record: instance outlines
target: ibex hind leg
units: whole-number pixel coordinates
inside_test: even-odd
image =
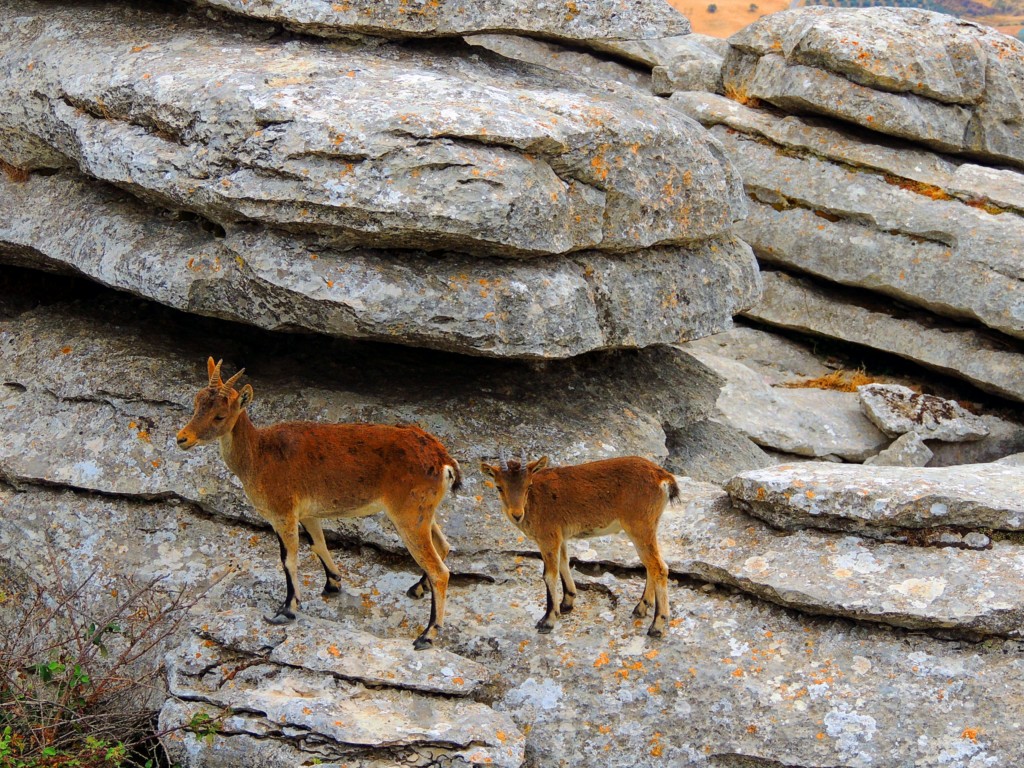
[[[265,616],[265,620],[273,624],[286,624],[295,620],[299,604],[297,572],[298,528],[297,523],[290,526],[275,527],[279,541],[281,559],[286,581],[286,595],[284,603],[277,609],[276,613]]]
[[[442,561],[446,559],[450,551],[450,546],[436,520],[432,525],[431,533],[434,546]],[[420,599],[430,592],[429,580],[425,572],[418,582],[417,582],[407,590],[406,594],[413,599]]]
[[[301,521],[302,525],[309,534],[312,541],[312,549],[320,561],[324,569],[326,582],[321,595],[328,596],[338,594],[341,590],[341,574],[327,547],[320,521],[315,518],[306,518]]]
[[[669,611],[667,593],[667,584],[668,568],[661,556],[658,544],[654,535],[640,535],[627,529],[627,533],[633,542],[639,558],[646,568],[646,581],[643,595],[633,611],[633,615],[639,618],[645,617],[652,606],[654,609],[654,617],[647,634],[652,637],[662,637],[666,634]]]
[[[407,528],[396,526],[408,550],[425,574],[432,598],[429,622],[424,630],[414,642],[414,648],[420,650],[431,647],[438,638],[444,621],[449,572],[435,546],[432,529],[437,523]],[[414,512],[409,517],[415,520],[420,513]]]

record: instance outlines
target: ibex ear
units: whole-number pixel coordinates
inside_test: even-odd
[[[527,465],[527,469],[531,474],[548,466],[549,457],[543,455],[542,457],[533,462],[532,462]]]
[[[495,473],[495,468],[482,461],[480,463],[480,469],[482,473],[493,478]]]
[[[254,391],[250,384],[245,384],[239,392],[239,402],[240,408],[244,408],[253,401]]]

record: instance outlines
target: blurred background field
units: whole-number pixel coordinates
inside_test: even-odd
[[[884,2],[868,0],[827,0],[823,3],[812,0],[719,0],[712,2],[702,2],[698,0],[669,0],[671,4],[689,18],[695,32],[725,38],[764,15],[795,7],[810,5],[827,5],[835,7],[899,6],[920,8],[945,13],[991,26],[1006,34],[1024,38],[1024,0],[911,0],[907,2]]]

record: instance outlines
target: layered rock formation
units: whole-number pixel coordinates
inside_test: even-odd
[[[730,39],[722,70],[722,94],[677,91],[669,101],[710,128],[740,169],[752,208],[739,230],[755,251],[767,272],[765,300],[749,314],[758,321],[874,347],[969,381],[987,391],[1018,400],[1022,397],[1014,372],[1022,355],[1021,250],[1024,246],[1024,158],[1020,154],[1024,109],[1024,45],[1012,38],[937,14],[906,9],[813,9],[790,11],[763,18]]]
[[[0,159],[0,261],[0,356],[0,565],[42,583],[53,547],[94,604],[106,606],[131,578],[163,577],[166,588],[207,589],[191,629],[166,650],[169,693],[159,715],[171,760],[190,767],[230,764],[697,766],[1009,766],[1024,750],[1019,634],[1024,613],[1017,468],[925,470],[815,462],[778,468],[755,443],[833,462],[871,458],[892,441],[862,414],[856,395],[773,386],[829,370],[794,345],[747,328],[727,339],[761,361],[756,375],[716,356],[712,338],[692,349],[664,346],[728,328],[732,314],[879,346],[965,378],[1007,398],[1024,399],[1015,371],[1023,329],[1017,289],[1024,182],[1015,167],[1017,49],[975,28],[910,13],[778,15],[726,45],[688,37],[686,21],[655,4],[478,4],[198,0],[191,11],[148,4],[56,4],[22,0],[0,9]],[[173,445],[212,354],[248,371],[256,423],[288,420],[414,422],[436,434],[462,463],[466,489],[441,504],[440,521],[453,545],[448,618],[437,650],[410,650],[425,609],[404,593],[420,574],[383,516],[329,523],[328,538],[344,577],[340,596],[314,598],[322,571],[302,546],[303,617],[289,628],[266,627],[258,617],[283,591],[277,545],[212,447],[185,454]],[[474,466],[502,446],[550,456],[556,464],[638,453],[697,479],[732,480],[727,489],[681,477],[682,503],[665,512],[660,539],[672,575],[670,636],[652,642],[628,613],[644,582],[629,539],[608,536],[571,544],[581,596],[552,636],[534,633],[544,595],[534,546],[509,525]],[[788,301],[789,320],[773,319],[751,253],[732,225],[750,207],[742,232],[767,267],[769,294],[797,284],[832,314]],[[987,416],[988,438],[973,443],[892,445],[890,452],[962,462],[975,445],[1021,437]],[[852,130],[856,104],[835,105],[827,87],[859,99],[867,87],[886,110]],[[917,51],[898,72],[881,51],[887,34]],[[884,342],[859,322],[880,318],[908,335]],[[950,118],[896,142],[919,113]]]

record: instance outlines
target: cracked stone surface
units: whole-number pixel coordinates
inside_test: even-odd
[[[0,261],[80,273],[97,281],[188,312],[241,321],[272,330],[303,330],[343,337],[373,339],[493,357],[560,358],[595,350],[683,341],[730,327],[731,316],[754,303],[761,289],[756,263],[747,245],[733,238],[690,247],[663,247],[615,257],[596,251],[524,261],[487,257],[363,248],[344,251],[319,247],[303,237],[252,226],[233,226],[224,238],[209,231],[202,221],[175,220],[165,211],[156,211],[112,186],[90,181],[76,172],[66,171],[18,183],[0,177]]]
[[[709,416],[719,385],[718,377],[691,357],[673,347],[600,354],[557,363],[538,364],[470,358],[378,345],[357,345],[286,335],[273,336],[219,321],[176,316],[158,307],[107,293],[77,302],[64,300],[12,315],[0,325],[0,427],[8,438],[0,443],[0,476],[12,482],[61,484],[103,493],[185,500],[213,513],[242,521],[258,521],[235,479],[229,475],[214,445],[183,453],[174,443],[175,432],[191,417],[193,394],[206,383],[205,360],[210,353],[225,359],[225,370],[244,367],[257,395],[250,412],[259,426],[285,420],[412,422],[437,435],[462,464],[466,490],[441,504],[440,512],[446,532],[472,551],[496,546],[479,522],[503,520],[496,497],[485,489],[475,464],[482,457],[496,457],[499,445],[568,463],[635,453],[664,463],[676,454],[665,431],[679,432]],[[340,534],[403,551],[396,534],[384,516],[328,525]],[[48,277],[33,291],[24,273],[9,268],[5,294],[48,300]],[[694,436],[679,457],[720,453],[721,432]]]
[[[917,392],[907,387],[893,384],[871,384],[858,387],[858,395],[865,413],[872,422],[892,438],[911,432],[917,432],[922,438],[950,442],[977,440],[987,436],[988,430],[981,418],[971,413],[955,401]]]
[[[789,268],[849,286],[865,288],[951,318],[966,319],[1018,338],[1024,336],[1024,292],[1020,259],[1005,244],[1024,242],[1024,173],[1003,170],[1005,203],[991,202],[978,191],[986,186],[981,180],[946,186],[950,169],[919,161],[920,151],[897,165],[895,151],[792,116],[775,118],[706,94],[675,94],[671,102],[709,127],[741,174],[751,201],[750,215],[736,227],[739,235],[752,245],[761,263]],[[870,165],[862,166],[861,155],[878,150],[879,157]],[[828,155],[818,149],[826,141],[833,146]],[[948,280],[951,269],[959,279]]]
[[[418,0],[397,4],[388,0],[357,0],[340,3],[321,0],[189,0],[196,6],[221,9],[261,20],[283,24],[287,28],[310,34],[342,38],[354,35],[377,35],[387,37],[432,37],[455,36],[489,32],[521,34],[585,44],[590,38],[616,40],[647,39],[687,34],[691,29],[688,20],[668,4],[652,0],[632,0],[618,5],[612,14],[599,0],[577,0],[573,2],[511,2],[507,0],[489,0],[471,3],[436,2]]]
[[[742,363],[714,353],[712,345],[699,346],[686,351],[723,378],[724,382],[716,402],[717,414],[714,418],[738,431],[763,448],[809,457],[837,456],[850,461],[861,461],[877,453],[891,440],[864,416],[856,393],[806,388],[784,388],[771,386],[756,372]]]
[[[485,704],[450,696],[469,692],[491,673],[482,665],[438,648],[419,654],[406,644],[341,627],[335,622],[303,617],[294,625],[269,633],[258,610],[242,609],[211,615],[197,634],[167,656],[169,699],[160,713],[160,729],[181,728],[199,712],[225,717],[212,743],[186,731],[177,731],[165,740],[170,757],[184,766],[210,765],[210,751],[265,765],[294,765],[316,757],[325,763],[353,760],[360,766],[389,757],[402,764],[435,765],[446,760],[455,764],[517,766],[523,764],[524,738],[510,717]],[[250,629],[263,635],[257,648]]]
[[[941,151],[969,154],[999,163],[1024,164],[1024,43],[988,27],[955,19],[945,14],[908,8],[875,8],[853,9],[815,7],[791,10],[766,16],[732,36],[723,71],[726,90],[765,101],[788,111],[811,112],[855,123],[872,131],[919,142]]]
[[[970,382],[983,390],[1019,401],[1024,399],[1024,384],[1019,375],[1022,350],[1019,342],[975,329],[901,311],[885,301],[880,301],[867,294],[855,294],[801,277],[767,269],[762,274],[763,295],[760,301],[744,314],[749,318],[774,326],[855,343],[897,355],[938,371]]]
[[[631,544],[622,535],[574,543],[580,598],[552,635],[538,636],[532,625],[544,608],[538,559],[499,551],[452,557],[454,573],[442,650],[459,656],[452,669],[482,665],[490,674],[486,688],[455,698],[388,687],[370,690],[358,681],[275,662],[240,670],[219,690],[213,684],[280,641],[286,631],[264,625],[252,615],[282,589],[275,541],[269,531],[247,528],[183,505],[33,487],[21,494],[1,487],[0,542],[27,560],[43,550],[48,528],[58,544],[80,555],[68,563],[80,575],[99,565],[111,580],[97,586],[97,600],[139,564],[173,579],[207,577],[217,567],[236,566],[196,614],[197,633],[171,654],[182,702],[167,701],[162,723],[184,722],[194,713],[223,714],[202,700],[236,705],[210,741],[187,735],[170,745],[190,766],[236,764],[254,753],[267,765],[294,765],[296,758],[328,760],[341,751],[352,766],[379,766],[396,757],[388,748],[371,752],[335,740],[335,734],[377,735],[360,717],[369,711],[398,711],[397,723],[417,719],[418,743],[399,748],[406,759],[439,756],[429,744],[434,706],[469,708],[474,717],[448,721],[463,733],[475,729],[492,756],[507,755],[525,732],[525,764],[534,767],[568,764],[623,767],[665,765],[719,768],[750,762],[772,765],[871,767],[1010,765],[1024,747],[1024,680],[1019,643],[993,638],[983,643],[956,641],[840,618],[811,616],[721,588],[707,592],[684,582],[670,581],[672,620],[667,639],[652,641],[628,612],[644,586]],[[367,547],[334,551],[343,574],[343,593],[333,600],[309,599],[303,606],[304,619],[286,632],[367,633],[379,639],[345,652],[372,655],[376,643],[407,639],[422,607],[403,593],[417,575],[412,564]],[[713,550],[705,555],[743,569],[743,551],[783,550],[783,535],[726,508],[717,489],[688,482],[686,506],[673,508],[662,535],[676,570],[687,530]],[[833,534],[804,532],[803,537],[831,537],[836,565],[876,581],[882,552],[956,560],[985,553],[895,547]],[[304,547],[299,579],[319,586],[323,571]],[[191,674],[196,653],[215,666],[203,681]],[[325,637],[326,654],[311,648],[302,659],[335,658]],[[326,718],[319,706],[326,703],[352,716]],[[265,709],[278,715],[273,727],[252,710]],[[407,651],[412,663],[430,652]],[[228,607],[232,621],[215,616]]]
[[[818,462],[784,465],[740,473],[726,484],[726,490],[740,507],[778,527],[793,530],[809,526],[870,534],[875,531],[951,526],[1016,531],[1024,527],[1024,473],[1017,467],[991,463],[948,467],[904,467],[840,465]]]
[[[284,229],[315,233],[322,241],[352,246],[469,250],[475,254],[527,257],[589,249],[625,252],[660,244],[690,244],[727,235],[746,207],[739,180],[716,142],[653,96],[643,97],[630,87],[626,98],[601,90],[579,91],[581,80],[455,47],[413,49],[397,45],[330,47],[312,41],[267,39],[249,30],[219,30],[185,16],[85,3],[72,8],[27,1],[0,10],[0,33],[9,41],[1,58],[0,154],[17,167],[52,167],[54,150],[86,174],[110,182],[166,207],[191,210],[223,225],[253,219]]]

